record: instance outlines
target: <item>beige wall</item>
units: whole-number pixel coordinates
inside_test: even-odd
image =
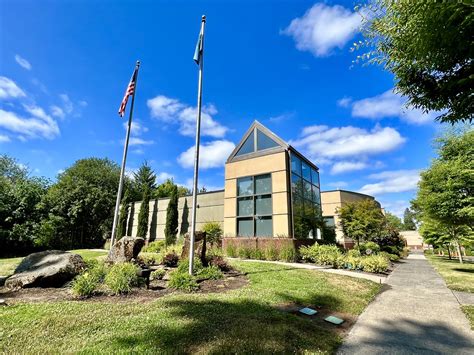
[[[288,213],[289,195],[287,181],[286,152],[279,152],[273,154],[227,163],[225,169],[225,184],[224,207],[224,235],[230,237],[235,236],[237,231],[236,217],[237,209],[237,178],[241,177],[252,176],[270,173],[272,180],[273,235],[290,235]]]
[[[224,191],[213,192],[198,194],[197,201],[198,207],[196,217],[196,229],[200,230],[205,223],[211,221],[223,224],[223,213]],[[164,199],[159,199],[150,201],[149,210],[149,232],[148,236],[150,240],[161,239],[165,238],[164,232],[166,220],[166,210],[169,203],[169,198]],[[179,218],[178,235],[188,232],[191,223],[192,203],[192,196],[188,196],[179,198],[178,205],[178,212]],[[135,202],[134,205],[132,219],[129,213],[128,228],[131,229],[131,235],[136,236],[137,230],[138,216],[140,208],[141,202]],[[185,200],[187,203],[187,219],[186,217]],[[183,219],[183,212],[185,218]]]
[[[418,231],[401,231],[400,233],[402,236],[406,241],[408,247],[412,249],[422,249],[424,245],[422,236],[420,235]]]

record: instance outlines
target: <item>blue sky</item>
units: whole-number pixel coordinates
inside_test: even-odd
[[[320,167],[323,190],[342,188],[373,194],[390,211],[400,214],[413,196],[420,169],[426,168],[434,154],[431,143],[441,126],[432,119],[436,116],[404,107],[405,99],[392,92],[394,78],[380,67],[353,64],[357,54],[350,52],[351,44],[361,38],[359,31],[360,16],[353,12],[353,2],[269,1],[45,1],[6,1],[0,2],[0,152],[9,154],[30,167],[34,174],[55,179],[57,174],[78,159],[86,157],[107,157],[119,163],[122,155],[125,119],[120,119],[117,112],[136,60],[141,60],[134,114],[135,121],[127,165],[131,172],[147,159],[161,180],[171,176],[180,184],[191,186],[197,80],[197,67],[192,59],[202,14],[207,14],[203,99],[204,107],[200,183],[209,189],[222,188],[224,181],[224,161],[254,119],[258,120],[310,158]]]

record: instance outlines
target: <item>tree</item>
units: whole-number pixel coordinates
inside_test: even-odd
[[[448,132],[445,136],[437,140],[438,144],[438,158],[434,160],[429,168],[421,173],[421,179],[418,185],[417,197],[412,201],[412,205],[423,224],[432,221],[442,226],[443,234],[449,237],[450,241],[455,245],[458,251],[460,264],[462,263],[461,244],[472,239],[474,220],[474,158],[474,130],[469,130],[457,135]]]
[[[170,178],[165,181],[157,186],[153,194],[154,199],[155,198],[165,198],[170,197],[175,186],[174,180]],[[188,191],[190,190],[182,186],[178,186],[178,197],[181,197],[192,194]]]
[[[360,12],[365,20],[362,27],[366,41],[365,46],[372,49],[358,57],[373,63],[381,64],[395,75],[397,91],[407,97],[409,105],[426,111],[439,111],[438,121],[452,123],[460,121],[472,122],[474,111],[474,100],[472,100],[472,92],[474,84],[474,69],[472,35],[474,31],[474,21],[472,1],[415,1],[369,0],[369,4],[360,8]],[[356,48],[363,47],[364,43],[360,43]]]
[[[123,197],[121,201],[121,205],[120,214],[118,222],[117,235],[117,240],[127,235],[127,219],[129,212],[131,199],[130,198],[130,194],[129,189],[126,189]]]
[[[361,201],[348,203],[338,209],[341,227],[345,236],[355,240],[358,247],[361,241],[369,241],[379,236],[385,222],[385,219],[379,205],[374,200],[366,199]]]
[[[391,225],[391,226],[399,231],[404,230],[404,225],[399,217],[387,211],[385,214],[385,217],[387,221],[387,223]]]
[[[146,161],[145,161],[136,172],[133,173],[133,185],[134,193],[137,199],[141,199],[144,195],[146,188],[151,192],[156,188],[156,175],[153,170]]]
[[[110,237],[114,209],[119,180],[120,169],[117,164],[107,159],[89,158],[77,161],[60,175],[58,181],[48,191],[41,203],[43,210],[47,212],[49,217],[42,222],[44,224],[42,237],[44,241],[51,241],[48,247],[70,249],[75,248],[102,247],[106,238]]]
[[[219,222],[206,222],[202,228],[202,231],[206,232],[206,241],[210,243],[211,247],[215,246],[214,245],[214,244],[219,245],[220,242],[222,238],[223,232],[221,225]]]
[[[415,217],[415,213],[413,212],[408,208],[407,207],[404,211],[403,220],[403,229],[406,230],[416,230]]]
[[[145,187],[139,212],[138,218],[137,237],[143,238],[147,240],[148,231],[149,209],[150,193],[150,189],[147,187]]]
[[[165,231],[165,239],[167,245],[171,245],[175,243],[178,229],[178,188],[175,184],[172,190],[169,203],[167,209]]]

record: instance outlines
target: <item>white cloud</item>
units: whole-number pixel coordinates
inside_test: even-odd
[[[200,152],[199,167],[203,169],[221,167],[224,165],[226,160],[235,147],[235,144],[229,141],[225,140],[217,140],[211,142],[205,143],[200,146]],[[181,166],[186,168],[190,168],[194,167],[194,163],[195,147],[193,146],[178,156],[178,162]]]
[[[348,41],[355,36],[361,24],[361,16],[339,5],[329,6],[322,3],[316,3],[301,17],[293,19],[290,24],[282,33],[292,37],[296,43],[296,48],[301,51],[308,51],[317,57],[329,56],[334,48],[343,48]]]
[[[27,70],[31,70],[32,68],[31,64],[26,59],[21,57],[20,55],[16,54],[15,57],[15,61],[22,67]]]
[[[352,126],[338,127],[331,128],[327,126],[317,125],[313,126],[305,127],[300,138],[291,142],[295,147],[303,149],[312,159],[313,157],[318,164],[318,160],[331,159],[357,156],[358,157],[378,154],[391,151],[401,146],[406,140],[398,131],[393,128],[389,127],[384,128],[377,126],[370,131]]]
[[[154,98],[148,100],[147,104],[150,110],[151,116],[163,122],[170,123],[178,123],[180,134],[191,137],[195,135],[197,108],[185,105],[178,100],[161,95],[159,95]],[[214,105],[206,105],[202,107],[201,120],[201,134],[204,136],[209,136],[217,138],[223,138],[229,129],[212,118],[218,112]]]
[[[366,194],[373,195],[411,191],[417,189],[417,184],[420,179],[420,170],[397,170],[393,171],[387,171],[370,175],[369,178],[375,180],[379,180],[375,183],[364,185],[359,191]]]
[[[326,184],[324,184],[333,188],[340,189],[344,188],[348,186],[348,183],[344,181],[334,181],[336,182],[331,182]]]
[[[147,140],[137,137],[130,137],[129,142],[129,146],[150,145],[155,143],[154,142],[153,140]]]
[[[38,107],[31,106],[25,106],[25,110],[33,117],[24,118],[13,112],[5,111],[0,108],[0,127],[19,134],[19,140],[26,140],[29,138],[41,138],[52,139],[60,134],[59,128],[55,120],[44,112],[44,110]]]
[[[138,136],[142,135],[142,134],[147,132],[150,130],[145,126],[144,126],[142,122],[138,120],[134,120],[136,121],[132,121],[131,130],[131,135]],[[124,122],[123,125],[124,129],[126,129],[128,124],[128,122]]]
[[[338,174],[352,171],[356,171],[365,169],[368,167],[368,163],[363,162],[339,161],[341,162],[337,162],[332,166],[331,170],[331,174]]]
[[[346,108],[349,107],[352,101],[352,98],[348,97],[343,97],[337,101],[338,106]]]
[[[407,107],[407,99],[391,90],[389,90],[381,94],[367,98],[351,102],[353,117],[365,118],[377,120],[386,117],[397,117],[406,122],[413,124],[422,124],[431,122],[441,113],[432,111],[425,114],[422,110],[411,107]]]
[[[171,174],[166,172],[162,172],[158,174],[157,173],[156,179],[158,183],[162,183],[169,179],[173,179],[175,177]]]
[[[14,81],[6,77],[2,76],[0,76],[0,99],[5,99],[16,98],[25,97],[26,95],[22,89],[20,89]]]
[[[395,215],[400,218],[403,219],[404,210],[408,207],[410,207],[410,203],[408,201],[404,200],[387,201],[383,200],[379,200],[379,201],[384,209]]]
[[[63,105],[64,111],[68,114],[72,113],[74,106],[72,102],[67,94],[60,94],[59,96],[62,101]]]
[[[51,114],[55,117],[57,117],[61,119],[64,119],[65,115],[64,111],[59,106],[53,105],[50,108]]]
[[[8,136],[1,134],[0,135],[0,143],[4,143],[12,141],[11,140]]]

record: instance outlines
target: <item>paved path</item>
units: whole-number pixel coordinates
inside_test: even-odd
[[[385,285],[386,290],[379,295],[367,308],[359,318],[337,354],[474,354],[474,332],[470,330],[468,321],[460,309],[458,301],[451,290],[447,288],[444,281],[431,266],[422,254],[411,254],[389,277]]]
[[[231,259],[247,262],[252,262],[269,263],[282,265],[294,268],[316,270],[324,272],[337,274],[357,278],[364,279],[383,284],[387,281],[387,276],[383,275],[372,274],[354,271],[345,270],[337,269],[333,269],[329,266],[323,266],[305,263],[295,263],[276,261],[270,261],[250,259],[231,258],[227,257],[227,259]]]

